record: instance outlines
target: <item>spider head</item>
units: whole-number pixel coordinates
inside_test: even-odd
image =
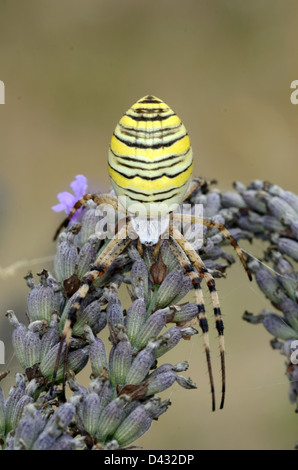
[[[149,217],[141,215],[135,215],[131,216],[131,220],[133,228],[139,238],[141,243],[147,246],[153,246],[157,244],[160,237],[165,235],[169,228],[169,214],[165,214],[162,216]]]

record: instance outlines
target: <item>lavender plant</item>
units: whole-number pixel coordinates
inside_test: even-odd
[[[243,318],[250,323],[255,324],[262,323],[266,329],[272,336],[271,345],[274,349],[278,349],[286,358],[286,374],[290,382],[289,389],[289,396],[290,402],[296,405],[295,411],[298,412],[298,276],[297,268],[298,254],[298,196],[275,185],[261,181],[255,181],[246,189],[240,182],[235,185],[237,194],[226,193],[223,198],[223,204],[227,207],[236,206],[232,199],[237,197],[239,209],[235,212],[239,227],[248,231],[257,238],[265,242],[263,263],[256,259],[252,259],[249,266],[255,276],[256,281],[260,289],[270,301],[275,311],[266,309],[256,315],[245,311]]]
[[[63,351],[60,359],[55,386],[51,387],[61,333],[82,277],[94,261],[105,242],[95,229],[101,218],[94,203],[89,201],[85,210],[78,214],[74,224],[60,236],[52,274],[44,270],[39,275],[38,284],[30,273],[26,276],[29,292],[27,302],[28,326],[19,322],[14,312],[8,311],[7,316],[13,328],[13,347],[24,373],[16,375],[16,383],[6,400],[0,388],[0,437],[3,449],[11,450],[88,449],[120,449],[131,445],[150,428],[152,421],[158,419],[168,408],[170,400],[162,400],[157,396],[176,382],[185,389],[195,389],[194,381],[181,375],[189,366],[184,360],[177,364],[162,363],[163,357],[170,349],[177,347],[181,339],[188,338],[197,333],[197,305],[183,300],[193,285],[183,272],[167,244],[161,244],[161,258],[153,259],[153,249],[145,247],[142,257],[133,245],[112,264],[104,275],[96,280],[82,304],[77,322],[74,327],[67,364],[70,393],[65,404],[61,400],[61,384],[63,377]],[[257,181],[247,188],[238,183],[235,191],[221,194],[218,190],[202,187],[192,195],[190,202],[204,204],[204,214],[227,226],[236,240],[259,238],[270,244],[263,260],[273,265],[274,272],[269,270],[259,261],[251,260],[250,265],[260,288],[282,314],[264,311],[255,317],[245,312],[245,318],[254,323],[261,322],[277,339],[274,343],[288,359],[287,373],[291,382],[291,400],[297,402],[297,384],[298,366],[290,361],[291,344],[298,338],[297,275],[288,257],[298,261],[298,197],[275,186]],[[226,241],[215,229],[204,227],[204,244],[198,252],[214,277],[222,277],[234,259],[224,248]],[[75,194],[59,193],[60,204],[53,210],[68,210],[86,191],[86,179],[80,175],[72,185]],[[84,387],[78,382],[77,375],[86,365],[89,360],[92,372],[89,385]],[[119,291],[124,285],[129,289],[131,304],[127,310],[122,307]],[[107,327],[109,332],[109,344],[105,345],[101,338],[101,331]]]
[[[208,200],[214,200],[214,215],[218,214],[224,218],[226,224],[236,226],[253,239],[262,240],[264,248],[264,255],[262,260],[251,256],[248,265],[255,277],[258,287],[270,301],[275,310],[273,311],[266,309],[256,315],[246,311],[242,318],[252,324],[262,323],[266,329],[272,336],[271,345],[274,349],[278,349],[286,358],[286,374],[290,382],[289,389],[290,402],[296,405],[296,412],[298,412],[298,276],[297,268],[298,254],[298,196],[292,192],[284,190],[279,186],[260,180],[255,180],[246,188],[240,181],[234,184],[235,190],[221,194],[213,190],[208,195],[196,194],[192,199],[193,203],[202,203],[208,207]],[[212,239],[208,239],[207,247],[212,244]]]

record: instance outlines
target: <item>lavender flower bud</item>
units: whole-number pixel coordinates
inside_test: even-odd
[[[98,425],[100,413],[100,401],[99,396],[95,393],[91,393],[86,396],[83,402],[82,409],[82,419],[85,430],[91,435],[95,435],[98,429]]]
[[[137,355],[133,361],[129,370],[126,377],[126,383],[135,385],[140,383],[145,378],[149,371],[155,359],[154,351],[155,347],[152,346],[152,343],[149,343],[147,347],[137,354]]]
[[[295,221],[291,224],[291,228],[293,235],[296,240],[298,240],[298,220]]]
[[[14,439],[14,450],[30,450],[33,444],[36,437],[35,430],[35,424],[33,419],[28,418],[26,419],[22,419],[19,423],[17,427]]]
[[[283,301],[282,301],[280,306],[286,321],[289,325],[297,331],[298,331],[298,308],[297,303],[292,300],[288,298]]]
[[[159,338],[164,340],[163,341],[157,348],[155,352],[155,357],[157,358],[163,355],[171,349],[178,344],[182,337],[182,332],[181,328],[177,327],[172,327],[165,333]]]
[[[240,194],[233,192],[227,192],[222,195],[222,205],[225,207],[229,207],[244,208],[246,205],[243,199]]]
[[[100,399],[101,411],[110,403],[114,395],[115,390],[114,388],[108,380],[103,380],[101,381],[102,385],[100,390],[98,393]]]
[[[297,293],[297,289],[298,277],[296,273],[292,264],[288,260],[283,257],[279,255],[274,265],[275,270],[280,274],[277,278],[280,284],[283,286],[290,298],[296,300]]]
[[[166,266],[167,267],[167,271],[168,273],[177,267],[177,259],[171,249],[169,245],[169,244],[164,241],[162,241],[160,250],[161,252],[161,256],[162,260]],[[150,266],[152,265],[153,261],[154,260],[150,260]]]
[[[102,301],[100,300],[96,300],[92,302],[84,309],[83,314],[88,316],[86,317],[87,321],[87,324],[91,327],[94,334],[97,334],[104,329],[107,323],[107,316],[105,311],[101,309]]]
[[[138,259],[140,260],[135,261],[132,267],[130,276],[131,280],[131,285],[134,297],[139,299],[143,298],[147,299],[148,293],[148,273],[145,261],[142,259]]]
[[[131,345],[129,341],[125,340],[123,341],[119,341],[117,345],[112,348],[110,356],[110,378],[111,382],[114,386],[119,385],[120,387],[124,385],[126,381],[126,377],[131,365],[132,358],[132,354]]]
[[[20,322],[13,332],[12,338],[12,342],[15,353],[20,363],[21,367],[25,370],[27,366],[26,367],[25,352],[25,343],[24,345],[26,335],[27,333],[27,328],[22,324]]]
[[[24,339],[24,354],[25,358],[26,368],[31,367],[39,362],[40,358],[41,344],[38,333],[34,333],[30,331],[27,331],[27,332]]]
[[[269,313],[264,316],[263,323],[266,329],[273,335],[278,338],[286,340],[291,338],[298,339],[298,333],[292,328],[288,325],[287,324],[281,316],[274,314]]]
[[[43,284],[41,285],[35,285],[31,290],[28,295],[28,313],[31,322],[38,320],[45,320],[49,324],[50,324],[53,312],[59,310],[60,297],[57,295],[52,287],[48,285]]]
[[[72,351],[68,354],[67,370],[72,370],[75,374],[82,370],[88,361],[89,346],[83,348]],[[48,353],[43,357],[39,367],[44,377],[51,381],[53,374],[55,367],[59,346],[59,343],[50,349]],[[63,363],[64,357],[65,345],[64,345],[61,353],[60,360],[57,372],[56,381],[61,382],[63,378],[64,365]]]
[[[53,373],[55,366],[58,352],[59,348],[59,343],[55,345],[49,350],[47,354],[45,354],[40,363],[40,369],[44,377],[48,379],[48,380],[52,379]],[[61,353],[59,365],[57,373],[57,379],[61,380],[63,376],[63,358],[65,350],[65,345],[64,345]]]
[[[41,433],[44,428],[45,424],[45,418],[40,411],[36,409],[34,405],[27,405],[16,429],[14,441],[14,450],[30,450],[39,434]]]
[[[187,322],[191,320],[198,315],[198,308],[197,304],[193,303],[187,303],[189,304],[182,305],[178,307],[175,311],[175,313],[172,321],[176,323],[182,323]]]
[[[184,275],[183,274],[179,292],[177,294],[172,300],[171,302],[172,304],[176,304],[186,296],[188,292],[193,288],[192,283],[189,277],[190,276]]]
[[[177,299],[177,294],[179,293],[182,282],[183,274],[180,268],[176,268],[176,269],[170,272],[162,283],[158,291],[156,304],[160,308],[166,307],[166,306],[171,304],[173,299],[176,297]]]
[[[74,417],[75,409],[73,405],[69,403],[63,403],[52,416],[49,420],[45,427],[43,432],[39,435],[33,446],[33,450],[51,450],[53,447],[56,441],[63,433]]]
[[[262,218],[262,222],[264,226],[264,228],[272,232],[279,232],[285,229],[285,227],[275,216],[269,215],[264,215]]]
[[[123,396],[118,398],[117,398],[110,403],[103,411],[100,418],[100,424],[97,435],[100,440],[105,440],[106,437],[113,434],[117,428],[122,418],[123,408],[127,401]]]
[[[54,265],[56,277],[58,281],[62,282],[67,279],[71,277],[75,272],[76,266],[78,262],[78,250],[74,242],[74,236],[72,233],[68,233],[60,243],[58,246],[57,252],[55,258]]]
[[[107,307],[107,318],[108,324],[111,329],[113,329],[115,325],[120,325],[118,324],[124,325],[124,320],[122,307],[119,300],[119,302],[115,303],[116,302],[109,302],[109,303]]]
[[[108,367],[105,347],[103,341],[99,338],[95,337],[93,342],[92,342],[90,346],[89,353],[90,361],[93,374],[98,375],[100,375],[104,370],[108,370]]]
[[[257,214],[253,213],[251,213],[247,216],[243,216],[239,218],[239,225],[242,229],[256,234],[261,233],[264,231],[264,227],[262,223],[262,217]]]
[[[156,376],[167,372],[173,371],[173,369],[176,373],[177,371],[173,365],[169,363],[165,363],[158,367],[150,373],[149,379],[151,379]],[[187,369],[182,369],[185,370]]]
[[[5,419],[5,405],[4,394],[2,389],[0,386],[0,439],[3,439],[5,435],[6,420]]]
[[[128,311],[125,320],[124,325],[125,323],[126,332],[130,341],[133,346],[138,336],[139,332],[143,325],[145,321],[146,315],[146,307],[145,300],[141,298],[134,301]]]
[[[61,435],[61,429],[66,428],[71,422],[75,414],[75,408],[73,404],[69,403],[63,403],[55,412],[50,418],[46,426],[45,430],[51,430],[51,428],[55,429],[55,431],[57,427],[57,435]]]
[[[298,214],[298,196],[295,194],[289,191],[283,191],[282,197],[293,210]]]
[[[166,317],[162,311],[157,311],[151,315],[144,325],[139,334],[135,343],[134,348],[136,350],[144,348],[148,343],[149,339],[155,339],[164,327],[166,324]]]
[[[218,214],[220,209],[221,203],[221,199],[219,193],[215,191],[211,191],[213,192],[208,193],[206,199],[206,205],[204,209],[204,217],[212,217]]]
[[[242,192],[246,190],[246,189],[245,185],[241,182],[239,181],[235,181],[233,184],[234,187],[236,191],[237,191],[241,194]],[[263,182],[261,182],[261,187],[263,187]],[[251,184],[250,187],[252,186]]]
[[[59,342],[59,333],[57,328],[53,327],[51,327],[42,337],[41,341],[40,350],[40,361],[47,355],[51,348]]]
[[[284,238],[280,237],[278,243],[278,247],[281,253],[285,254],[291,257],[294,261],[298,261],[298,242],[295,241],[287,238]]]
[[[93,242],[89,242],[84,245],[80,251],[78,258],[77,267],[77,274],[80,279],[90,270],[90,267],[95,260],[96,258],[97,246],[97,242],[95,243]]]
[[[148,386],[146,394],[146,396],[155,395],[153,394],[159,393],[168,388],[175,382],[177,376],[176,371],[173,370],[158,374],[152,378],[148,380]]]
[[[124,447],[128,445],[137,439],[147,431],[151,425],[152,419],[147,413],[144,405],[140,405],[132,411],[121,423],[117,429],[113,437],[118,443],[120,447]]]
[[[90,326],[95,335],[106,326],[107,321],[106,312],[101,311],[101,303],[98,299],[92,302],[78,314],[77,322],[75,324],[73,330],[73,334],[79,336],[83,334],[86,324]]]
[[[195,383],[194,383],[190,377],[188,378],[182,377],[184,376],[177,375],[176,380],[178,384],[182,387],[186,389],[196,389],[197,387]]]
[[[95,234],[96,230],[96,226],[99,220],[103,218],[100,214],[99,216],[98,206],[92,201],[88,201],[88,205],[87,210],[84,211],[81,222],[81,229],[78,235],[78,238],[81,246],[87,243],[89,237]]]
[[[266,190],[270,195],[275,196],[279,196],[277,197],[283,198],[285,192],[282,188],[277,185],[273,184],[264,183],[263,188],[265,187]]]
[[[186,361],[182,361],[184,362],[177,363],[176,365],[172,366],[173,368],[176,372],[180,372],[188,370],[189,366],[188,362]]]
[[[260,213],[266,214],[267,212],[267,207],[263,197],[260,193],[261,192],[252,189],[250,190],[246,190],[240,193],[242,197],[249,207]]]
[[[68,365],[67,369],[72,371],[76,374],[80,372],[86,365],[88,361],[89,355],[89,346],[85,346],[84,348],[81,348],[73,351],[69,353],[68,358]]]
[[[285,294],[281,290],[280,286],[277,280],[266,268],[260,267],[256,273],[256,280],[260,288],[264,293],[269,300],[275,304],[279,305],[280,302],[285,298]]]
[[[22,415],[24,408],[27,404],[34,402],[32,398],[24,394],[25,385],[26,384],[22,383],[13,389],[7,400],[5,405],[6,423],[6,430],[7,434],[10,430],[15,429],[15,428]]]
[[[166,411],[167,411],[169,405],[171,404],[169,399],[163,401],[158,397],[153,396],[147,403],[146,402],[145,409],[146,411],[150,417],[151,418],[156,420]]]
[[[268,199],[268,208],[271,213],[282,223],[289,224],[294,221],[297,220],[297,214],[293,208],[284,200],[279,198],[280,197],[273,197]]]

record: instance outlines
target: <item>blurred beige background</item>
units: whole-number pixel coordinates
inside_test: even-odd
[[[56,193],[67,189],[76,174],[86,174],[92,189],[108,190],[109,186],[106,160],[110,137],[120,116],[139,98],[150,93],[160,97],[174,109],[189,130],[195,157],[195,175],[218,179],[221,190],[229,189],[235,179],[248,183],[255,178],[269,180],[289,190],[297,191],[298,107],[290,103],[290,83],[298,78],[298,3],[293,0],[212,0],[162,0],[158,1],[122,0],[28,0],[24,2],[13,0],[0,0],[0,78],[6,85],[6,104],[0,106],[0,222],[1,311],[0,338],[6,342],[6,365],[12,372],[5,385],[12,385],[18,366],[11,356],[11,328],[3,316],[8,308],[14,309],[20,319],[24,319],[27,290],[23,277],[30,268],[35,273],[45,267],[52,270],[52,262],[33,260],[53,256],[56,248],[50,239],[61,217],[49,209],[57,202]],[[228,279],[217,283],[225,321],[228,383],[226,408],[211,414],[211,401],[201,335],[185,343],[165,359],[175,362],[187,359],[190,363],[189,373],[198,386],[196,391],[188,391],[175,386],[163,395],[171,398],[172,406],[137,444],[150,449],[292,449],[297,438],[297,416],[287,399],[288,387],[283,357],[269,347],[270,335],[260,326],[254,327],[244,323],[241,317],[245,309],[256,313],[268,305],[255,284],[249,284],[238,261],[230,270]],[[216,331],[213,325],[211,303],[209,299],[212,353],[219,403],[220,369]],[[3,268],[24,261],[12,275],[3,272]],[[248,247],[256,255],[261,253],[259,245]]]

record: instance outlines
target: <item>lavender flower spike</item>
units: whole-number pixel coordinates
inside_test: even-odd
[[[84,196],[88,191],[88,187],[87,178],[82,175],[77,175],[76,178],[70,185],[74,193],[74,195],[68,192],[64,192],[58,193],[57,197],[59,201],[59,204],[52,206],[52,210],[56,212],[60,212],[64,210],[68,216],[76,202]],[[76,221],[82,211],[78,210],[73,216],[72,221]]]
[[[163,356],[185,339],[197,333],[197,316],[205,310],[200,302],[190,303],[185,297],[193,287],[200,288],[199,282],[192,283],[189,268],[182,266],[166,239],[161,241],[158,258],[153,247],[144,245],[141,251],[133,239],[130,248],[110,264],[107,256],[108,270],[83,297],[71,337],[67,357],[65,346],[60,340],[66,319],[78,298],[77,291],[89,276],[85,277],[94,264],[100,250],[105,249],[102,241],[97,236],[96,226],[102,215],[97,213],[97,204],[90,200],[79,219],[77,210],[73,221],[80,223],[81,230],[69,230],[60,236],[54,264],[54,276],[44,270],[39,274],[40,280],[36,286],[32,273],[25,277],[29,289],[28,302],[24,309],[28,312],[29,325],[20,323],[11,310],[6,314],[13,328],[12,337],[13,347],[24,373],[16,375],[16,383],[6,399],[0,387],[0,449],[9,450],[114,450],[133,445],[167,409],[170,404],[169,398],[162,402],[158,394],[167,390],[176,382],[185,389],[196,389],[194,381],[179,374],[187,370],[188,365],[185,361],[174,365],[164,361]],[[247,314],[243,317],[251,323],[261,323],[274,338],[270,343],[286,357],[286,373],[290,383],[289,396],[298,413],[298,272],[294,263],[298,258],[298,196],[274,185],[257,180],[247,188],[239,182],[235,184],[236,192],[223,193],[201,185],[189,198],[190,204],[203,204],[207,215],[227,226],[235,240],[246,239],[264,242],[264,256],[261,263],[253,257],[248,263],[259,287],[275,310],[263,310],[259,315]],[[205,245],[197,250],[210,274],[221,278],[234,259],[224,250],[223,239],[214,228],[205,226],[204,231]],[[71,184],[72,192],[58,193],[59,204],[53,207],[55,212],[66,211],[69,217],[73,206],[88,192],[86,177],[78,174]],[[91,383],[82,385],[78,374],[86,365],[90,357],[92,377]],[[131,305],[124,308],[120,296],[124,284],[129,285]],[[65,373],[71,393],[65,404],[61,386]],[[100,335],[105,326],[108,331],[108,339]],[[198,300],[192,291],[190,298]],[[54,386],[52,378],[57,368]],[[212,295],[212,286],[207,283]]]

